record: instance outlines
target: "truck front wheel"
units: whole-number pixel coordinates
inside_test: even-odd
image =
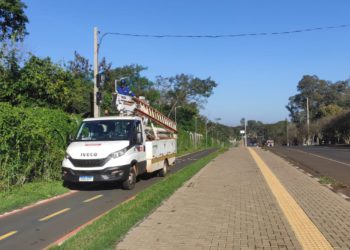
[[[128,178],[122,182],[122,185],[123,189],[130,190],[134,189],[136,182],[136,174],[135,167],[131,167],[130,170]]]

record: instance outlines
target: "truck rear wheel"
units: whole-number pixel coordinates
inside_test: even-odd
[[[168,169],[169,165],[167,160],[165,160],[163,164],[163,168],[159,171],[159,176],[161,177],[165,177],[167,175],[168,171]]]
[[[123,189],[130,190],[134,189],[136,182],[136,176],[135,167],[131,167],[130,170],[128,178],[122,182],[122,185]]]

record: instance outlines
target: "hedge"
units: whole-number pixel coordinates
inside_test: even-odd
[[[14,185],[18,185],[38,179],[48,180],[59,179],[60,175],[61,162],[64,156],[66,146],[69,134],[76,130],[80,120],[77,116],[71,116],[62,111],[43,108],[31,108],[13,107],[6,103],[0,103],[0,189],[8,189]]]

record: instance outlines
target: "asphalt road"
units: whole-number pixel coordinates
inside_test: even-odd
[[[40,249],[44,248],[78,227],[114,207],[138,193],[142,190],[160,180],[162,178],[154,176],[155,177],[140,179],[137,183],[135,189],[130,191],[123,190],[117,185],[95,185],[82,188],[77,192],[59,199],[10,215],[0,219],[0,249],[4,250],[7,249]],[[217,149],[210,149],[177,158],[175,165],[171,169],[171,174],[216,150]]]
[[[271,151],[285,158],[291,162],[296,164],[303,168],[312,174],[319,176],[325,176],[330,177],[338,181],[347,186],[350,186],[350,148],[342,147],[333,147],[311,146],[304,146],[296,147],[278,147],[270,148]]]

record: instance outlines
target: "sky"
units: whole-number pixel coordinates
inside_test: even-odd
[[[168,77],[183,73],[202,78],[212,77],[219,85],[200,112],[212,120],[220,117],[221,123],[232,126],[238,125],[242,117],[248,120],[257,120],[267,123],[273,123],[288,118],[288,112],[285,107],[289,97],[297,93],[296,87],[303,75],[316,75],[320,78],[334,82],[350,78],[350,28],[345,28],[281,35],[253,36],[214,39],[164,38],[141,38],[107,35],[101,45],[99,57],[105,57],[115,67],[133,64],[139,64],[149,68],[141,74],[153,80],[158,76]],[[30,20],[27,29],[29,33],[24,42],[25,50],[41,57],[49,56],[57,63],[63,63],[73,59],[74,50],[93,61],[93,28],[98,27],[100,35],[109,32],[144,34],[209,35],[239,34],[243,33],[278,32],[318,27],[349,24],[350,1],[346,0],[296,0],[290,1],[268,0],[171,0],[131,0],[127,1],[111,0],[65,0],[55,1],[23,0],[28,7],[25,12]]]

